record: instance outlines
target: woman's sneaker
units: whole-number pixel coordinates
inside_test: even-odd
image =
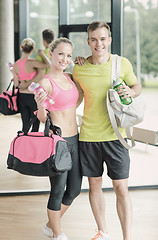
[[[97,230],[97,234],[94,236],[95,237],[90,240],[109,240],[109,235],[108,234],[104,234],[101,230]]]
[[[67,236],[63,233],[59,235],[57,236],[59,237],[53,238],[52,236],[51,240],[68,240]]]
[[[42,232],[44,235],[50,238],[53,237],[53,232],[51,228],[50,228],[45,224],[43,227]]]

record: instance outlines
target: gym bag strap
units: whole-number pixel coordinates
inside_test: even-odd
[[[110,99],[110,95],[109,97],[111,91],[116,91],[113,88],[113,81],[119,77],[121,72],[121,56],[116,55],[112,55],[112,59],[111,76],[111,85],[112,89],[109,89],[107,92],[107,108],[111,124],[116,135],[125,148],[129,149],[135,146],[135,142],[133,138],[131,133],[133,132],[133,127],[127,128],[126,127],[126,131],[127,131],[131,141],[131,145],[129,145],[125,139],[122,136],[119,130],[115,115],[113,109],[111,105]],[[118,94],[116,92],[117,97],[119,98]],[[121,108],[121,104],[120,102],[120,106]],[[112,100],[115,101],[115,99]]]

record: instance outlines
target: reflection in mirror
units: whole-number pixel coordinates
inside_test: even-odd
[[[0,115],[0,130],[1,134],[0,139],[0,167],[1,171],[0,176],[0,192],[9,192],[16,191],[14,192],[23,191],[42,191],[40,190],[48,191],[49,189],[49,182],[47,177],[35,177],[23,175],[13,170],[7,169],[7,159],[11,142],[16,135],[17,135],[17,131],[21,130],[21,119],[20,114],[18,114],[11,116],[5,116],[1,114]]]

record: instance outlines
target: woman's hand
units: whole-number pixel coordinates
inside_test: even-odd
[[[20,81],[19,79],[19,85],[18,85],[20,90],[25,90],[29,88],[27,87],[31,84],[32,80],[24,80]]]
[[[43,91],[42,93],[39,89],[39,91],[37,91],[34,93],[35,97],[35,102],[36,100],[38,109],[43,108],[44,108],[43,103],[46,99],[47,97],[47,93]]]
[[[39,49],[38,52],[38,53],[41,57],[43,54],[43,50]]]
[[[40,90],[38,92],[37,90],[34,94],[35,96],[35,100],[37,104],[37,110],[38,108],[37,115],[38,119],[42,122],[45,123],[47,117],[47,113],[45,107],[44,108],[43,103],[47,97],[47,93],[43,91],[42,93]]]

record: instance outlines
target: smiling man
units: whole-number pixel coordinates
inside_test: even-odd
[[[121,225],[124,240],[131,240],[131,233],[132,211],[131,202],[128,191],[128,183],[130,160],[128,150],[121,144],[112,128],[108,114],[106,104],[106,97],[108,89],[111,88],[111,74],[112,54],[108,51],[112,40],[109,26],[104,22],[94,22],[89,25],[87,30],[88,34],[88,43],[92,54],[85,61],[84,65],[80,66],[76,64],[73,70],[73,78],[78,88],[80,95],[80,103],[85,97],[84,104],[84,111],[79,139],[80,156],[83,176],[87,176],[89,181],[89,198],[92,210],[98,229],[96,236],[92,239],[99,240],[110,240],[106,226],[105,215],[105,204],[102,189],[102,177],[104,169],[103,165],[106,164],[107,168],[107,175],[111,178],[116,196],[117,211]],[[121,57],[121,76],[126,84],[120,92],[123,90],[125,95],[135,97],[139,95],[141,91],[141,86],[138,82],[133,72],[133,68],[127,58]],[[125,129],[121,129],[121,133],[124,138],[126,138]]]

